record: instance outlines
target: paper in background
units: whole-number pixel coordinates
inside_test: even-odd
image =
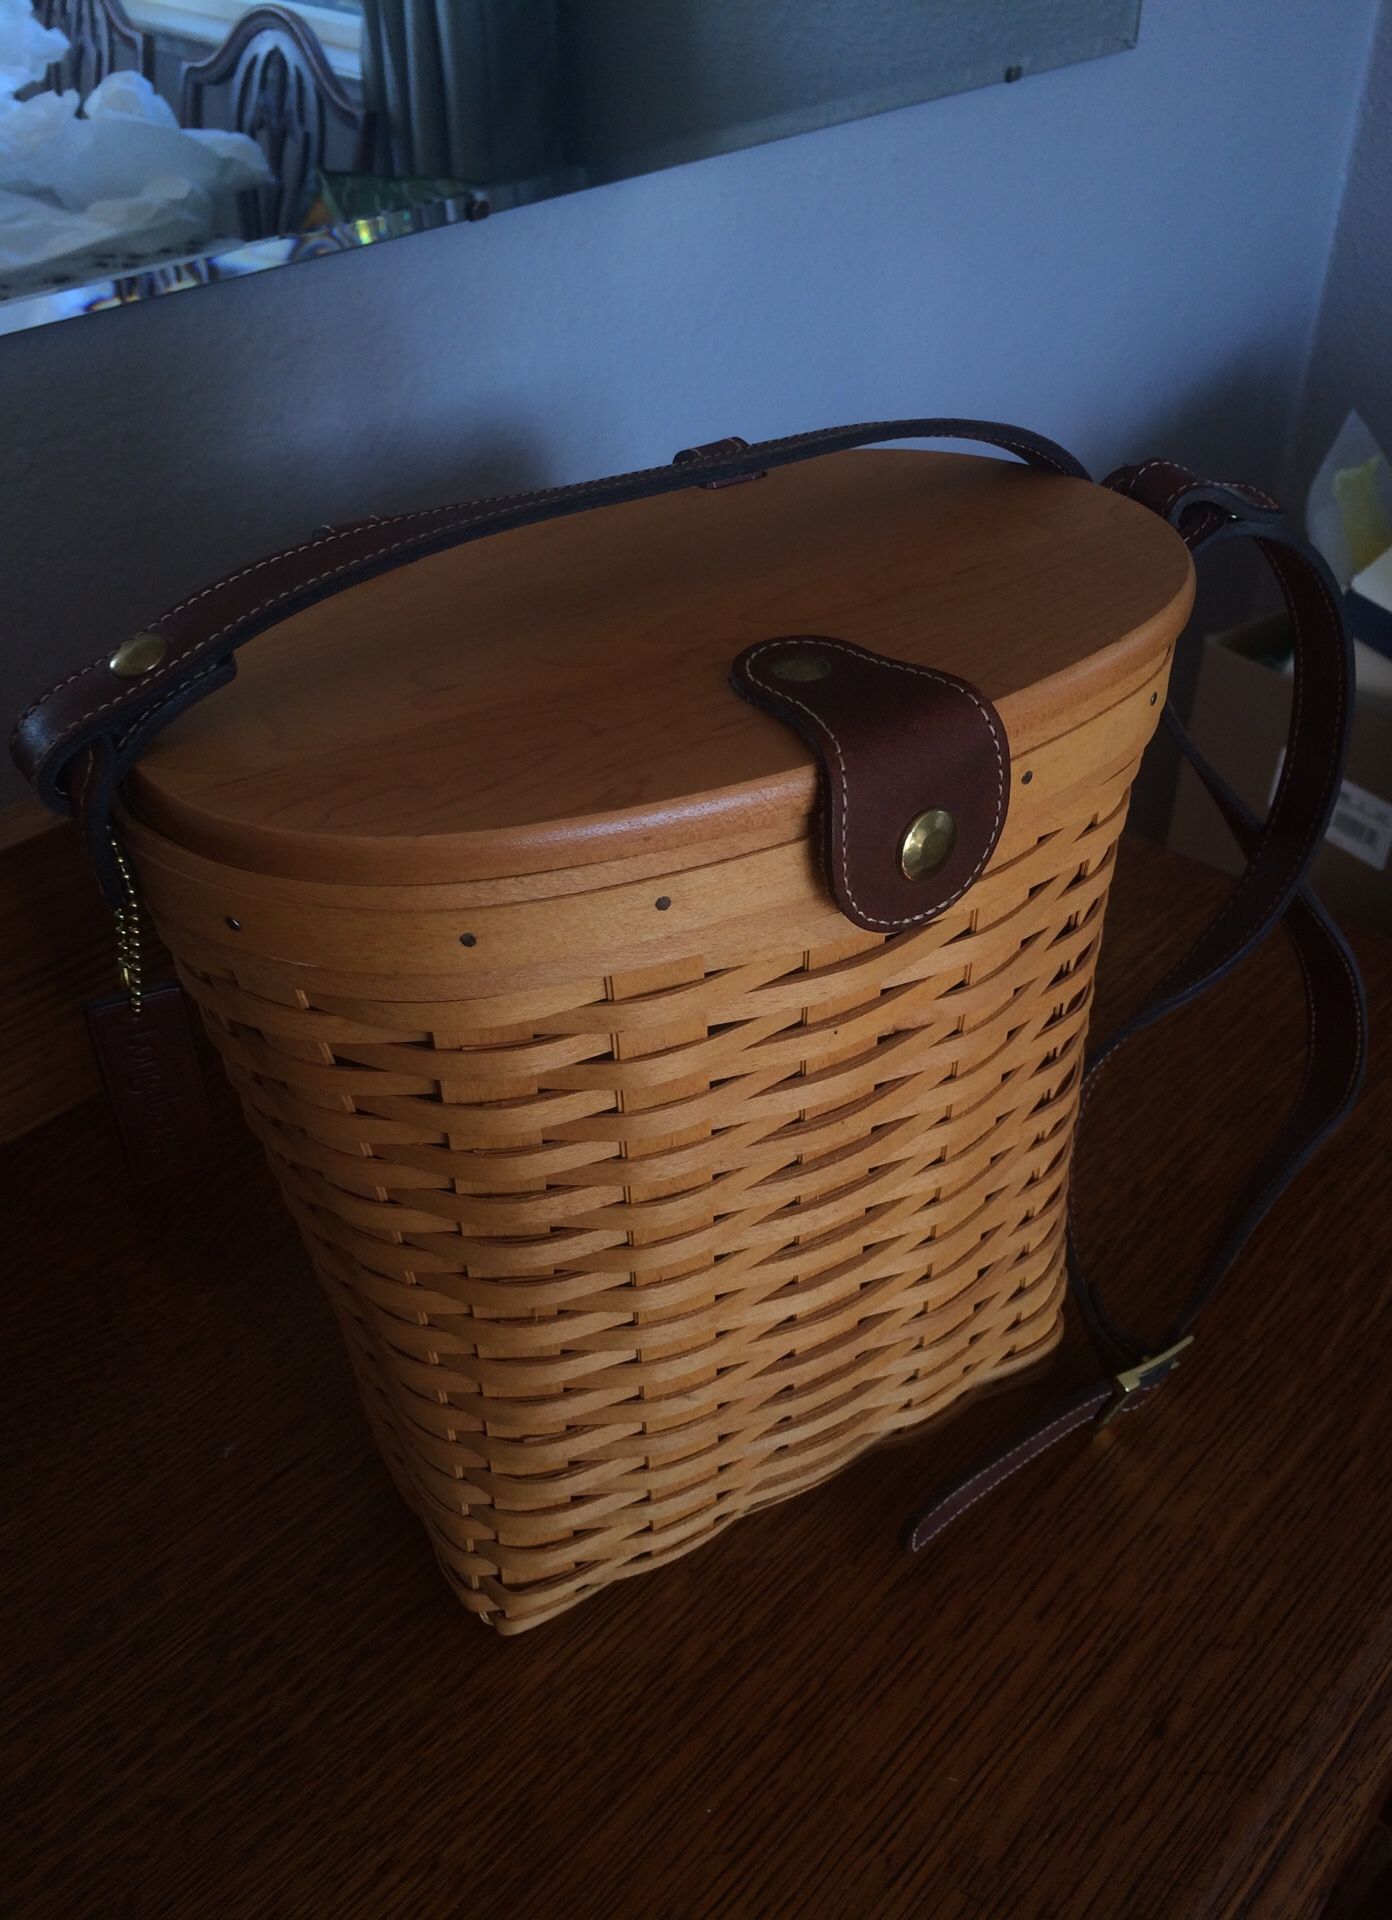
[[[1354,635],[1356,679],[1360,703],[1392,712],[1392,660],[1387,655],[1387,643],[1392,641],[1392,471],[1378,442],[1357,412],[1351,410],[1311,483],[1306,510],[1307,538],[1326,560],[1341,589],[1350,596],[1347,612]],[[1384,641],[1381,614],[1388,622]]]

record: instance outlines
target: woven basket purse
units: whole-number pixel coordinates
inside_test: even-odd
[[[230,576],[64,680],[20,720],[15,751],[49,803],[76,812],[121,931],[128,993],[94,1012],[94,1033],[140,1169],[178,1174],[194,1134],[172,988],[144,985],[135,958],[141,902],[174,956],[334,1304],[381,1452],[465,1607],[503,1633],[541,1623],[608,1583],[664,1562],[1045,1353],[1059,1336],[1068,1275],[1103,1356],[1098,1382],[913,1519],[908,1540],[921,1545],[1002,1473],[1076,1425],[1153,1390],[1256,1217],[1349,1106],[1361,1066],[1361,996],[1345,950],[1302,883],[1338,783],[1347,726],[1348,654],[1328,580],[1264,497],[1152,462],[1095,486],[1060,447],[1008,426],[920,419],[691,450],[669,466],[601,482],[342,526]],[[1209,777],[1251,861],[1225,911],[1119,1038],[1189,999],[1280,922],[1295,939],[1312,997],[1312,1064],[1296,1108],[1234,1209],[1184,1314],[1157,1349],[1112,1328],[1070,1252],[1066,1208],[1091,993],[1115,846],[1191,601],[1191,550],[1240,534],[1257,538],[1286,592],[1299,638],[1295,709],[1281,787],[1261,828]],[[957,435],[1016,458],[864,448],[875,442]]]

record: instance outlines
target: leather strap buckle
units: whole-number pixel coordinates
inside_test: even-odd
[[[1179,1363],[1179,1357],[1195,1340],[1191,1334],[1159,1354],[1144,1360],[1115,1376],[1114,1385],[1116,1390],[1113,1399],[1103,1408],[1097,1423],[1099,1428],[1107,1426],[1120,1415],[1135,1408],[1141,1397],[1157,1388]]]

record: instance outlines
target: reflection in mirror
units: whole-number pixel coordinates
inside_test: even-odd
[[[1137,0],[834,0],[324,0],[292,7],[191,0],[0,0],[0,332],[505,210],[531,201],[1128,48],[1138,36]]]

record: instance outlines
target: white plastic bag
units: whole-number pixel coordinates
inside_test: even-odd
[[[0,0],[0,95],[8,96],[43,77],[49,65],[60,58],[70,45],[67,38],[59,29],[47,29],[41,26],[27,0]]]
[[[90,95],[80,118],[78,93],[41,93],[28,100],[0,99],[0,277],[11,291],[55,277],[107,270],[99,262],[116,251],[129,261],[197,250],[236,231],[236,195],[274,179],[260,148],[246,136],[229,132],[181,129],[169,105],[135,72],[110,74]]]

